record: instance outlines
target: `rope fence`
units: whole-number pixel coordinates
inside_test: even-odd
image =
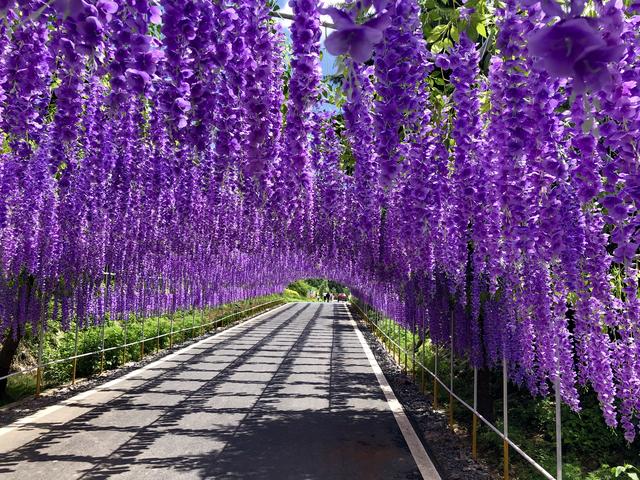
[[[195,323],[195,311],[193,309],[194,323],[189,327],[173,330],[173,313],[171,316],[171,332],[160,334],[159,329],[160,322],[158,317],[158,335],[144,338],[144,317],[142,321],[142,339],[126,342],[126,321],[125,330],[124,343],[113,347],[104,348],[104,324],[83,329],[84,333],[93,328],[101,328],[101,342],[102,348],[98,350],[77,354],[79,328],[76,323],[74,345],[74,355],[45,362],[42,361],[44,340],[46,333],[42,328],[38,328],[38,360],[37,365],[21,369],[0,377],[1,381],[16,376],[37,372],[36,383],[36,398],[41,393],[43,373],[46,367],[68,362],[73,362],[72,385],[76,380],[76,368],[78,359],[101,354],[100,374],[104,371],[104,363],[105,353],[122,349],[124,355],[127,347],[141,344],[141,359],[144,355],[144,344],[156,340],[157,350],[160,351],[159,344],[160,339],[170,337],[169,348],[173,348],[173,337],[186,332],[191,332],[196,329],[200,329],[200,335],[210,332],[212,328],[217,328],[220,324],[225,325],[254,315],[261,311],[271,309],[286,303],[284,299],[278,299],[257,305],[247,309],[230,313],[214,320],[204,323]],[[126,358],[123,355],[123,365]],[[201,318],[204,319],[204,310]]]
[[[415,367],[420,366],[422,373],[422,393],[424,393],[424,373],[427,372],[433,380],[434,400],[434,410],[438,409],[438,387],[442,388],[449,394],[448,417],[450,427],[453,428],[453,417],[454,399],[472,414],[472,457],[477,460],[477,441],[478,419],[503,440],[503,476],[505,480],[509,480],[509,448],[511,448],[548,480],[562,480],[562,453],[561,430],[560,397],[558,380],[554,384],[555,395],[556,453],[556,473],[555,477],[537,462],[509,437],[508,426],[508,389],[507,362],[503,358],[502,367],[503,414],[503,427],[502,431],[482,415],[477,409],[478,387],[478,370],[474,367],[473,394],[473,406],[469,404],[453,391],[453,348],[450,348],[450,363],[451,367],[449,385],[438,374],[438,350],[436,346],[434,370],[426,366],[424,350],[422,360],[416,359],[415,351],[411,352],[413,360],[413,376],[415,382]],[[382,345],[395,357],[397,351],[398,363],[401,363],[401,354],[404,354],[404,370],[407,374],[407,359],[409,355],[407,349],[394,340],[390,335],[379,326],[380,314],[365,304],[366,314],[354,298],[351,303],[358,311],[369,327],[381,340]],[[371,320],[371,311],[377,316],[377,320]],[[405,331],[405,345],[407,344],[406,339],[407,328]],[[399,330],[399,324],[393,322]]]

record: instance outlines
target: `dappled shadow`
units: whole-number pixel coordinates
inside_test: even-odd
[[[217,343],[200,346],[151,370],[153,375],[126,388],[114,384],[118,396],[105,403],[90,397],[72,407],[81,409],[79,415],[62,425],[54,422],[25,425],[23,429],[38,429],[38,438],[4,455],[0,468],[3,477],[49,478],[82,475],[86,478],[129,477],[178,478],[331,478],[419,478],[416,467],[342,305],[295,305],[269,321],[254,324],[253,328],[233,334]]]

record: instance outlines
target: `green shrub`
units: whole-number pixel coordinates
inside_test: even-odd
[[[284,292],[283,292],[286,297],[295,298],[293,299],[301,298],[300,294],[297,291],[289,289],[285,289]]]
[[[108,370],[121,366],[124,362],[139,361],[143,352],[140,343],[122,347],[125,342],[132,343],[141,340],[144,326],[144,356],[155,353],[158,348],[163,349],[169,347],[171,340],[169,334],[173,329],[173,344],[179,344],[184,341],[199,336],[206,330],[240,320],[242,316],[234,314],[247,310],[252,307],[283,299],[282,295],[276,294],[223,305],[219,307],[178,312],[173,317],[173,328],[170,316],[150,317],[143,320],[132,315],[126,322],[121,320],[109,320],[103,325],[78,329],[77,354],[97,352],[77,359],[76,378],[86,377],[99,373],[101,369]],[[59,322],[49,322],[43,345],[43,364],[74,356],[76,349],[76,335],[74,326],[68,331],[63,331]],[[58,386],[70,382],[73,376],[73,359],[48,365],[44,368],[43,377],[44,387]],[[10,378],[7,387],[7,400],[12,401],[35,393],[35,371],[31,374],[19,375]],[[17,368],[21,369],[35,366],[39,344],[37,338],[28,327],[21,344],[23,362]],[[203,324],[223,319],[221,323],[209,325],[204,329]],[[260,312],[259,308],[248,312],[247,315],[254,315]],[[104,363],[100,352],[104,340]],[[159,340],[156,335],[163,335]]]

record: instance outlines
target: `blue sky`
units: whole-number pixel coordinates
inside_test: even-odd
[[[322,34],[321,47],[323,54],[321,64],[323,75],[328,75],[336,72],[335,57],[327,52],[324,46],[325,35],[332,32],[322,27]],[[292,13],[292,11],[288,4],[288,0],[278,0],[278,4],[282,12]],[[280,20],[283,26],[283,30],[289,39],[290,32],[289,27],[291,22],[287,20]],[[325,1],[321,3],[326,6],[340,2],[334,0]],[[322,20],[329,22],[331,21],[330,17],[323,17]]]

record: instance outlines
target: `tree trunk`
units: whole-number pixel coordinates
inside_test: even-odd
[[[21,336],[17,336],[14,340],[11,330],[7,331],[2,343],[2,347],[0,350],[0,378],[8,374],[9,374],[12,362],[18,348],[20,342]],[[6,389],[8,379],[2,379],[0,382],[0,398],[7,398],[7,393]]]

